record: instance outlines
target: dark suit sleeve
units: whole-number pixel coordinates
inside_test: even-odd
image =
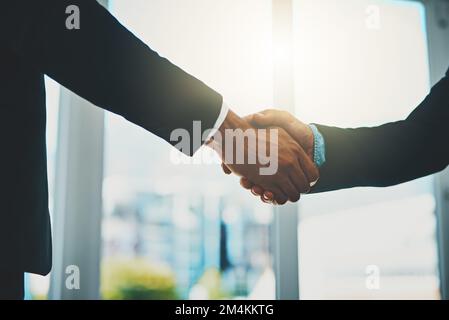
[[[212,128],[219,114],[223,98],[217,93],[167,60],[161,57],[138,39],[115,19],[111,14],[94,0],[17,0],[4,2],[0,14],[0,38],[2,45],[1,50],[10,50],[22,58],[25,63],[48,75],[69,89],[98,106],[120,115],[168,141],[173,130],[180,128],[188,130],[193,137],[192,128],[193,121],[201,121],[203,130]],[[80,30],[67,30],[66,25],[66,8],[70,5],[77,5],[80,10]]]
[[[321,170],[321,179],[312,192],[320,192],[362,186],[384,187],[398,184],[428,175],[443,170],[449,163],[449,73],[446,77],[433,87],[430,93],[422,103],[405,120],[370,128],[345,129],[318,125],[318,128],[324,137],[326,146],[326,162]]]

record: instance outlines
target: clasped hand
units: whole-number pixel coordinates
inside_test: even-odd
[[[218,152],[223,161],[222,168],[227,175],[233,173],[241,177],[241,185],[260,198],[264,203],[284,204],[289,201],[296,202],[300,199],[301,195],[310,192],[311,187],[316,183],[319,177],[319,172],[313,161],[314,140],[312,131],[309,126],[301,122],[287,112],[275,110],[267,110],[262,112],[248,116],[242,119],[231,112],[220,129],[221,137],[226,137],[226,130],[242,130],[255,129],[257,144],[251,144],[246,140],[244,148],[245,159],[258,159],[252,163],[248,161],[243,163],[235,161],[234,152],[232,158],[226,157],[223,150],[229,150],[229,143],[233,143],[232,148],[236,149],[235,142],[231,142],[226,139],[221,139],[212,143],[212,147]],[[261,174],[261,168],[266,167],[266,162],[260,160],[260,147],[267,145],[267,150],[272,156],[274,151],[277,157],[276,171],[271,174]],[[272,130],[275,130],[277,139],[272,139]]]

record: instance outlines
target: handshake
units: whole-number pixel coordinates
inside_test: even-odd
[[[215,150],[220,156],[222,160],[222,168],[227,175],[233,173],[242,178],[240,182],[243,188],[250,190],[256,196],[260,197],[264,203],[284,204],[289,201],[296,202],[300,199],[301,195],[309,192],[319,179],[319,171],[314,162],[314,135],[311,128],[297,119],[287,112],[275,110],[268,110],[242,118],[230,111],[216,134],[206,144]]]

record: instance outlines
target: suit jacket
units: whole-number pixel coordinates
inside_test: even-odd
[[[221,110],[222,96],[160,56],[140,41],[94,0],[4,0],[0,12],[0,198],[0,271],[17,270],[42,274],[48,273],[51,268],[51,233],[49,220],[45,133],[46,123],[44,73],[69,89],[98,106],[120,115],[164,139],[169,141],[172,130],[182,128],[192,133],[192,121],[202,121],[202,128],[212,128]],[[66,29],[66,9],[71,4],[80,8],[80,30],[70,30]]]
[[[446,76],[432,88],[431,92],[425,99],[405,120],[386,124],[378,127],[350,129],[345,129],[320,125],[316,126],[324,137],[326,149],[326,164],[320,169],[321,177],[313,192],[320,192],[355,187],[365,186],[384,187],[398,184],[438,172],[442,170],[449,165],[449,69]]]

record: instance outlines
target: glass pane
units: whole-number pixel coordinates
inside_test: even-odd
[[[429,70],[427,53],[424,8],[420,3],[407,1],[340,0],[294,0],[295,61],[297,116],[306,121],[346,127],[374,125],[404,118],[422,101],[429,89]],[[305,299],[415,299],[439,299],[434,214],[435,204],[431,177],[394,187],[381,189],[368,188],[348,190],[306,197],[300,207],[300,272],[301,296]]]
[[[238,187],[236,178],[224,176],[219,165],[177,164],[173,162],[173,151],[166,143],[118,117],[108,113],[106,121],[106,139],[105,162],[102,279],[102,298],[142,298],[147,299],[186,298],[259,297],[268,299],[274,297],[274,281],[269,240],[272,216],[271,209],[260,204]],[[130,5],[129,1],[115,0],[112,6],[114,14],[127,26],[154,49],[222,93],[230,106],[242,115],[272,104],[271,11],[271,0],[223,1],[201,0],[136,0]],[[194,159],[204,156],[208,151],[202,150]]]

